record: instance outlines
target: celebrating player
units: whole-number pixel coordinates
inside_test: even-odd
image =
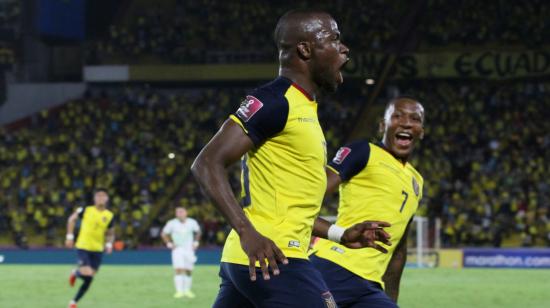
[[[180,298],[185,297],[194,298],[195,294],[191,291],[192,279],[191,275],[195,263],[197,259],[194,251],[198,248],[201,234],[200,228],[196,220],[187,216],[187,212],[185,208],[181,207],[177,207],[175,211],[176,218],[169,221],[162,230],[162,238],[168,248],[172,250],[172,263],[175,270],[174,282],[176,291],[174,298]]]
[[[91,283],[101,264],[104,249],[109,254],[111,253],[115,234],[113,223],[113,213],[106,208],[109,198],[106,189],[96,189],[94,193],[94,205],[83,208],[79,208],[68,219],[67,227],[66,246],[69,248],[76,246],[78,258],[78,268],[71,273],[69,281],[70,285],[74,286],[77,277],[84,280],[76,295],[70,302],[69,308],[76,308],[79,301],[89,288]],[[81,220],[80,229],[76,245],[74,243],[74,232],[76,221],[80,218]]]
[[[408,229],[422,196],[423,178],[408,161],[416,142],[423,137],[424,108],[420,103],[410,98],[396,98],[388,103],[380,129],[383,134],[382,142],[377,144],[361,141],[342,147],[338,152],[327,169],[328,185],[326,191],[330,192],[339,186],[340,190],[340,198],[336,225],[343,227],[350,226],[362,220],[382,220],[390,222],[391,226],[387,230],[396,246],[387,248],[387,254],[371,249],[350,249],[341,245],[321,239],[314,246],[315,254],[311,258],[312,262],[321,272],[339,307],[396,307],[401,276],[406,259],[407,249],[406,241]]]
[[[328,13],[308,10],[295,10],[287,13],[279,20],[274,34],[279,53],[279,77],[249,94],[235,114],[230,117],[197,157],[192,167],[193,174],[207,195],[224,215],[233,228],[224,246],[220,274],[222,282],[214,307],[330,307],[334,301],[320,274],[308,260],[307,252],[315,218],[318,214],[326,188],[326,143],[317,116],[317,96],[323,91],[335,91],[343,81],[340,70],[348,60],[348,49],[341,41],[337,24]],[[373,246],[376,239],[386,241],[384,233],[376,230],[387,224],[363,222],[348,229],[335,237],[347,246]],[[234,197],[226,173],[226,168],[242,157],[242,208]],[[327,237],[331,225],[325,222],[316,231],[316,236]],[[264,279],[256,279],[257,272]],[[366,239],[363,234],[371,234]]]

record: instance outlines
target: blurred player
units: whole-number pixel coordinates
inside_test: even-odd
[[[104,250],[109,254],[111,253],[115,235],[113,223],[113,213],[106,208],[109,198],[106,189],[96,189],[94,193],[94,205],[78,208],[76,212],[71,215],[68,220],[67,226],[66,247],[71,248],[76,245],[78,258],[78,268],[71,273],[69,281],[71,287],[74,286],[76,279],[81,278],[83,282],[76,295],[70,303],[68,308],[76,308],[78,302],[90,287],[94,276],[100,267]],[[79,235],[75,245],[74,244],[74,231],[76,222],[80,217],[81,221]]]
[[[169,221],[162,230],[162,238],[167,247],[172,250],[172,263],[175,270],[174,282],[176,291],[175,298],[181,298],[183,297],[194,298],[195,296],[191,290],[192,280],[191,274],[195,263],[197,259],[194,251],[198,248],[201,234],[200,228],[196,220],[187,216],[187,212],[185,208],[181,207],[177,207],[175,211],[176,218]]]
[[[279,78],[249,93],[235,114],[230,117],[197,157],[192,167],[193,173],[205,193],[223,214],[233,229],[225,242],[220,272],[222,282],[214,307],[332,307],[334,301],[320,274],[309,262],[307,252],[315,219],[319,212],[326,188],[326,142],[318,120],[316,98],[322,91],[333,92],[343,81],[341,69],[348,60],[348,49],[341,41],[337,24],[328,13],[309,10],[297,10],[286,13],[278,22],[274,35],[279,54]],[[374,246],[375,235],[383,236],[383,232],[362,232],[369,230],[373,231],[386,224],[365,222],[357,224],[337,236],[338,240],[347,245]],[[242,157],[242,208],[234,196],[227,177],[226,168]],[[321,222],[314,232],[316,236],[327,237],[330,224]],[[256,279],[256,274],[261,274],[264,279]],[[363,239],[364,233],[372,235]],[[279,269],[278,262],[284,264]]]
[[[406,241],[408,229],[422,196],[423,178],[408,162],[416,142],[423,137],[424,110],[422,105],[414,99],[406,98],[397,98],[388,103],[380,129],[383,134],[382,142],[377,144],[361,141],[342,147],[327,168],[328,185],[326,190],[330,192],[340,187],[340,198],[336,225],[346,227],[363,220],[382,220],[390,222],[392,227],[386,228],[396,246],[386,248],[390,251],[386,254],[370,249],[349,249],[341,245],[321,239],[314,246],[315,255],[311,257],[312,262],[321,272],[339,307],[396,307],[401,276],[406,259],[407,247]]]

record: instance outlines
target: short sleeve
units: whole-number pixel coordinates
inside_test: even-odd
[[[337,172],[342,180],[343,181],[348,181],[366,167],[370,156],[370,144],[366,141],[353,143],[340,148],[333,159],[329,164],[329,168]]]
[[[260,145],[266,140],[272,137],[284,129],[288,117],[289,109],[288,102],[284,96],[268,88],[269,89],[261,89],[254,91],[247,96],[241,104],[239,108],[231,117],[235,122],[240,125],[256,146]]]
[[[109,229],[114,227],[115,217],[116,216],[113,216],[110,221],[108,225],[108,227]]]
[[[163,234],[171,234],[172,232],[173,226],[172,221],[169,221],[164,227],[162,231]]]
[[[76,211],[77,213],[79,218],[82,219],[83,219],[85,210],[84,207],[79,207],[79,209],[78,207]]]
[[[197,221],[195,219],[194,221],[193,228],[193,232],[197,233],[200,232],[201,232],[200,226],[199,225]]]

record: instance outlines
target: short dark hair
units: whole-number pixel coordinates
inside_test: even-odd
[[[107,189],[106,188],[98,187],[100,188],[96,188],[94,191],[94,196],[96,193],[103,192],[108,195],[109,195],[109,193]]]
[[[408,100],[413,101],[420,105],[422,108],[423,111],[424,109],[424,108],[422,104],[418,99],[413,96],[409,95],[400,95],[389,100],[386,105],[384,109],[384,112],[383,119],[385,119],[387,113],[389,108],[397,102],[397,101],[402,100]],[[422,115],[424,121],[424,112]]]

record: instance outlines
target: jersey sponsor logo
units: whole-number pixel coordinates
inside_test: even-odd
[[[327,308],[337,308],[336,302],[335,301],[330,291],[328,291],[326,292],[321,294]]]
[[[253,96],[248,95],[245,100],[241,103],[240,107],[237,111],[237,115],[245,122],[247,122],[263,107],[263,103],[258,99]]]
[[[341,164],[351,152],[352,151],[351,148],[347,147],[341,147],[336,154],[333,160],[334,163],[337,164]]]
[[[290,242],[289,240],[288,247],[294,247],[299,248],[300,246],[300,242],[295,240],[291,240]]]
[[[420,188],[418,183],[415,177],[413,175],[412,180],[412,186],[416,196],[418,197],[420,192]]]
[[[315,121],[315,119],[313,118],[309,118],[299,117],[298,120],[298,122],[307,123],[314,123]]]
[[[343,251],[345,250],[337,246],[332,246],[330,249],[333,251],[338,252],[336,253],[344,254],[345,251]]]

